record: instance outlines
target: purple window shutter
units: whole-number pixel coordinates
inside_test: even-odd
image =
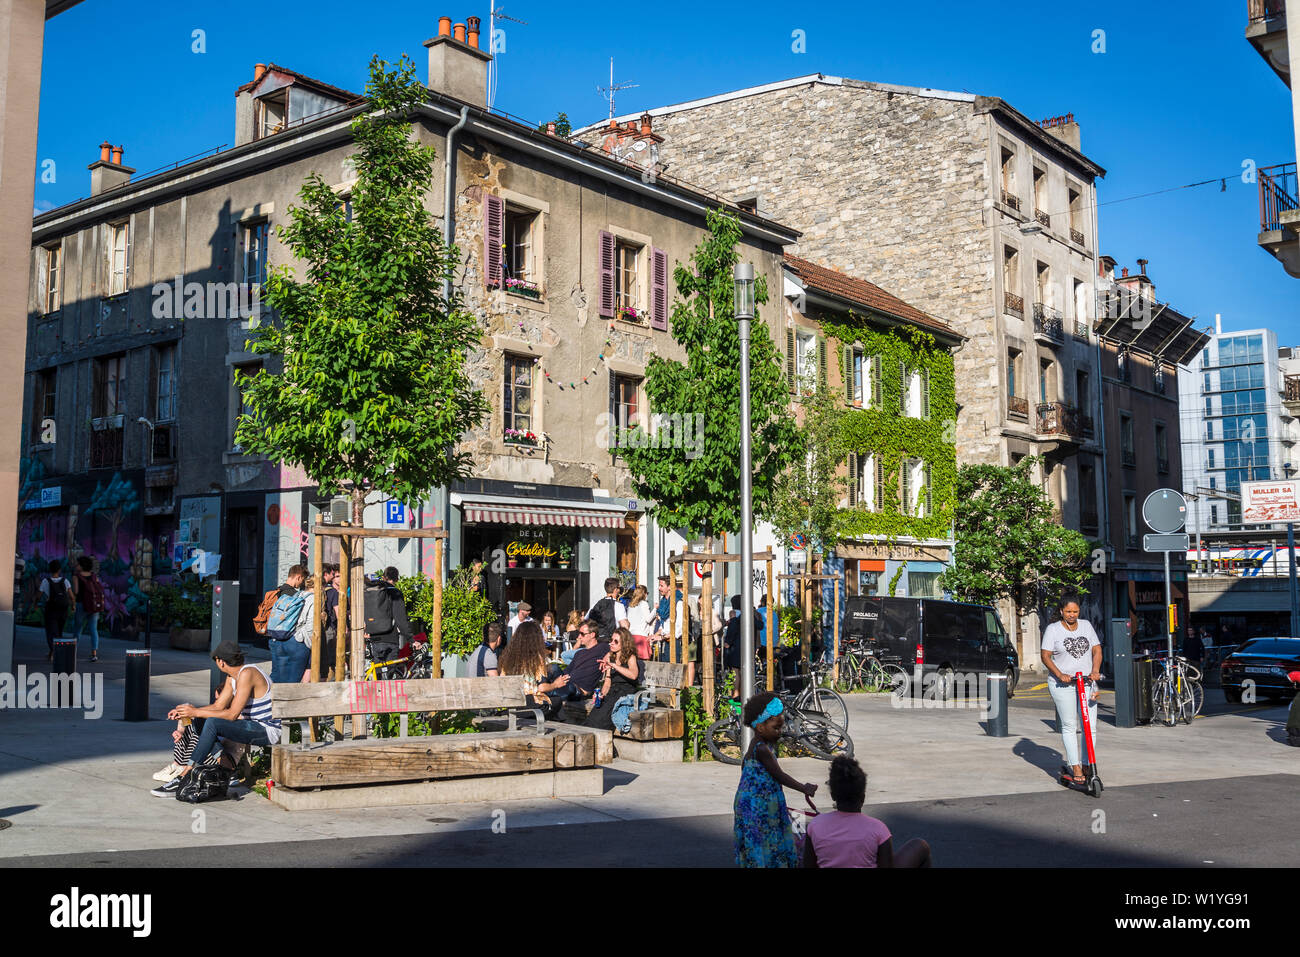
[[[667,292],[666,288],[667,278],[666,274],[667,270],[666,254],[662,249],[652,248],[652,311],[651,322],[652,328],[659,330],[667,330]]]
[[[485,285],[490,288],[502,285],[502,250],[504,226],[504,201],[500,198],[490,194],[485,196],[484,207],[484,273]]]
[[[615,294],[615,240],[611,233],[600,230],[598,263],[599,271],[599,316],[606,318],[612,318],[614,314]]]

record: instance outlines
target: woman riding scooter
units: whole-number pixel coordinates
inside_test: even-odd
[[[1100,677],[1102,650],[1096,632],[1087,620],[1080,620],[1080,604],[1073,598],[1067,598],[1060,604],[1061,620],[1049,625],[1043,636],[1041,658],[1050,674],[1049,689],[1055,705],[1069,774],[1062,779],[1078,785],[1086,784],[1080,760],[1078,736],[1080,711],[1074,680],[1075,673],[1085,674],[1094,686]],[[1089,721],[1094,747],[1097,709],[1095,691],[1089,702]]]

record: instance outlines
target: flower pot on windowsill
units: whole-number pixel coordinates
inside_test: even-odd
[[[551,562],[548,560],[543,560],[539,562],[539,567],[543,569],[547,569],[551,568]]]
[[[507,281],[505,288],[507,292],[516,295],[539,301],[541,300],[541,292],[539,287],[530,283]]]
[[[517,568],[518,564],[517,560],[510,559],[512,560],[508,560],[508,568],[513,569]]]
[[[569,569],[570,561],[566,559],[560,559],[556,561],[557,568],[562,569]]]
[[[510,429],[505,432],[503,438],[504,444],[511,445],[523,448],[537,448],[540,443],[538,436],[534,433],[523,431]]]
[[[618,320],[637,325],[644,326],[648,324],[648,316],[631,308],[617,310],[615,315]]]
[[[535,567],[535,563],[530,558],[525,564],[525,568],[531,569]]]

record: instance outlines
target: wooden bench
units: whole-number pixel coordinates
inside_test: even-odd
[[[522,677],[499,677],[280,684],[272,685],[272,714],[283,723],[282,742],[272,748],[270,800],[288,809],[348,808],[437,803],[483,802],[548,797],[597,796],[603,793],[602,765],[613,758],[606,733],[545,721],[541,712],[529,707]],[[364,738],[367,715],[506,710],[501,730],[426,736],[406,736],[405,720],[398,738]],[[328,743],[310,742],[309,719],[352,714],[354,737]],[[289,743],[289,726],[297,723],[302,731],[300,743]]]
[[[686,665],[642,660],[643,687],[635,693],[637,705],[630,715],[631,727],[627,733],[615,731],[612,736],[616,756],[627,760],[646,763],[676,763],[682,760],[682,741],[685,729],[684,713],[681,707],[681,696],[686,681]],[[561,718],[580,726],[587,718],[593,706],[592,699],[566,704],[561,711]],[[648,705],[643,711],[639,707],[644,700]]]

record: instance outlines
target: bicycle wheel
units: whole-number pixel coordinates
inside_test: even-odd
[[[1171,727],[1175,725],[1178,717],[1176,707],[1175,698],[1172,686],[1162,680],[1153,687],[1153,720],[1160,720],[1167,726]]]
[[[741,765],[743,756],[739,722],[734,714],[712,723],[705,731],[705,742],[708,750],[715,760],[731,765]]]
[[[1182,719],[1185,724],[1190,724],[1195,715],[1197,710],[1191,682],[1185,678],[1180,681],[1181,687],[1178,692],[1177,703],[1178,717]]]
[[[906,696],[910,678],[909,674],[902,666],[895,664],[881,665],[888,681],[881,689],[887,691],[900,699]]]
[[[1192,713],[1194,717],[1200,714],[1204,704],[1205,693],[1201,681],[1189,678],[1188,683],[1192,693],[1194,707]]]
[[[804,712],[798,715],[797,721],[793,722],[789,734],[793,746],[823,760],[831,760],[840,754],[851,758],[853,754],[853,744],[844,728],[820,714]]]
[[[805,700],[797,702],[798,710],[823,715],[832,722],[843,728],[848,728],[848,720],[847,707],[842,697],[833,690],[828,688],[816,687],[807,692]]]

